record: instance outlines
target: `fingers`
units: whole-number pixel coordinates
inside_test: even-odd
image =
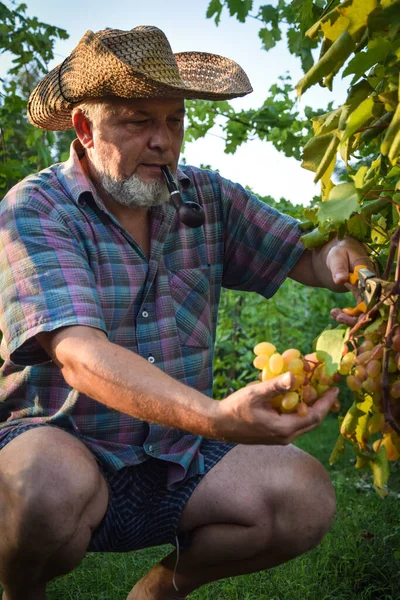
[[[353,316],[345,314],[340,308],[335,308],[330,311],[330,313],[331,317],[339,323],[342,324],[352,327],[357,323],[358,319],[357,317],[353,317]]]
[[[332,278],[335,284],[342,285],[348,282],[350,272],[352,272],[357,265],[364,264],[373,270],[373,266],[362,244],[353,238],[346,238],[335,244],[329,251],[327,258],[327,265],[331,272]]]
[[[295,413],[283,415],[281,415],[282,420],[285,419],[284,426],[286,430],[283,436],[283,443],[289,443],[298,437],[314,429],[326,416],[332,407],[339,393],[339,388],[333,387],[328,390],[320,399],[315,402],[313,406],[309,408],[306,416],[300,416]]]

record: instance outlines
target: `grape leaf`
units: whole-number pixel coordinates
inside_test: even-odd
[[[320,204],[318,212],[318,219],[321,224],[327,221],[337,225],[345,222],[355,212],[359,212],[360,208],[358,195],[354,183],[344,183],[334,186],[330,193],[328,200]]]
[[[374,99],[371,97],[369,97],[364,100],[361,103],[349,116],[342,139],[341,144],[342,144],[352,135],[359,129],[369,120],[373,117]]]
[[[366,73],[366,71],[372,67],[376,63],[384,61],[392,49],[392,43],[387,39],[380,37],[370,41],[365,52],[360,52],[354,56],[354,57],[348,64],[343,73],[343,77],[354,73],[353,83]]]
[[[332,465],[339,459],[339,455],[345,452],[345,440],[344,435],[340,434],[336,442],[329,459],[329,464]]]
[[[316,345],[317,358],[325,363],[325,369],[328,376],[334,375],[338,370],[349,328],[340,326],[334,329],[329,328],[323,331],[321,335],[317,338]]]
[[[355,48],[355,43],[351,35],[345,29],[340,36],[332,45],[320,59],[306,74],[296,85],[296,89],[299,97],[310,87],[323,79],[323,77],[328,76],[332,71],[336,71],[340,68],[351,53]]]
[[[386,487],[387,482],[389,477],[389,466],[385,447],[381,446],[379,450],[374,459],[369,460],[369,465],[372,471],[373,475],[374,483],[374,487],[377,492],[381,497],[385,497],[388,493]]]

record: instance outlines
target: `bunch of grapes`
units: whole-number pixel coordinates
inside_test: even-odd
[[[383,404],[382,381],[382,360],[384,355],[386,322],[373,333],[364,335],[358,348],[354,340],[354,348],[351,352],[346,349],[340,364],[339,373],[346,377],[346,383],[359,402],[368,397],[372,400],[368,415],[368,419],[364,436],[366,442],[369,442],[369,437],[374,434],[379,433],[380,437],[372,443],[373,450],[379,451],[381,445],[385,447],[388,460],[394,461],[400,458],[400,438],[397,432],[389,425],[385,421]],[[390,348],[388,350],[388,367],[390,406],[393,417],[397,420],[400,415],[400,326],[396,326],[393,332]],[[341,433],[347,437],[346,424],[343,423]]]
[[[296,412],[303,417],[307,414],[308,408],[330,388],[337,379],[336,375],[330,377],[326,372],[324,363],[318,360],[316,352],[302,356],[298,349],[287,349],[282,354],[278,353],[275,346],[269,342],[261,342],[254,347],[255,358],[253,362],[254,366],[261,371],[261,380],[266,381],[288,371],[294,375],[295,383],[291,391],[275,397],[272,402],[273,406],[281,413],[289,413]],[[337,399],[332,410],[336,412],[340,409],[340,404]]]

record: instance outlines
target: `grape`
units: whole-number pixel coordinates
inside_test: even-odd
[[[326,372],[325,367],[324,365],[320,365],[322,366],[317,369],[320,369],[318,373],[317,377],[320,384],[330,386],[334,383],[332,377],[328,376]]]
[[[392,346],[391,344],[392,349],[399,353],[400,349],[400,334],[396,334],[392,339]]]
[[[299,358],[294,358],[289,362],[287,366],[288,370],[295,374],[300,374],[302,373],[304,369],[304,365],[303,361]]]
[[[400,398],[400,381],[398,380],[391,385],[390,390],[390,394],[393,399],[397,399]]]
[[[269,357],[270,356],[276,351],[276,349],[274,345],[268,342],[261,342],[254,347],[254,353],[257,355],[264,355]]]
[[[303,384],[305,380],[305,374],[303,373],[299,373],[301,374],[295,374],[295,384],[293,387],[294,390],[296,390],[300,388]]]
[[[269,365],[268,365],[270,370],[274,375],[278,375],[283,371],[284,367],[284,361],[282,357],[279,353],[274,353],[269,359]]]
[[[296,407],[299,402],[299,395],[298,393],[293,391],[289,391],[284,394],[282,399],[281,402],[281,407],[284,412],[290,412]]]
[[[350,366],[351,367],[353,366],[356,360],[356,357],[354,352],[349,352],[343,356],[341,362],[341,364],[345,364]]]
[[[262,370],[262,380],[263,382],[273,378],[275,375],[271,373],[271,372],[268,366],[265,366]]]
[[[395,356],[390,355],[389,357],[388,364],[388,372],[391,373],[396,373],[398,369],[397,367],[397,363],[394,357]]]
[[[316,387],[317,395],[319,399],[330,387],[329,385],[324,385],[319,383]]]
[[[364,381],[368,376],[367,369],[363,365],[359,365],[355,368],[354,373],[355,377],[361,381]]]
[[[375,346],[371,352],[371,360],[375,360],[375,359],[379,360],[383,358],[384,350],[384,345],[382,344],[377,344],[379,345]]]
[[[289,350],[285,350],[282,354],[282,357],[285,363],[285,364],[289,364],[293,359],[299,359],[301,355],[300,351],[296,349],[287,349]]]
[[[341,408],[341,404],[339,399],[337,398],[336,398],[330,410],[331,410],[331,412],[335,413],[339,412]]]
[[[380,374],[381,370],[381,365],[380,361],[376,360],[370,360],[368,364],[366,366],[366,371],[368,375],[368,376],[373,378],[376,377]]]
[[[299,402],[297,406],[297,412],[299,416],[306,416],[308,412],[308,405],[303,402]]]
[[[291,372],[294,377],[294,383],[290,391],[283,395],[272,397],[271,406],[280,412],[287,413],[297,412],[300,417],[307,414],[308,406],[312,406],[318,398],[326,392],[333,383],[333,378],[327,375],[323,362],[318,360],[315,352],[302,357],[300,351],[294,348],[289,348],[281,354],[276,351],[276,347],[268,342],[261,342],[254,347],[255,357],[252,364],[261,371],[261,381],[267,381],[286,371]],[[355,360],[354,353],[350,353],[351,356],[347,359],[349,365],[353,365]]]
[[[371,356],[371,352],[372,351],[368,350],[357,355],[356,359],[356,363],[359,364],[364,364],[370,360]]]
[[[367,339],[360,345],[359,350],[360,353],[364,353],[366,351],[370,351],[373,349],[374,345],[373,341]]]
[[[269,357],[265,355],[258,355],[254,358],[253,363],[254,367],[261,370],[268,366],[269,362]]]
[[[312,405],[315,401],[317,398],[317,392],[313,386],[309,385],[305,385],[302,389],[302,397],[304,402],[308,405]]]
[[[348,386],[350,390],[355,391],[360,391],[362,382],[356,377],[352,375],[349,375],[346,379],[347,386]]]
[[[371,394],[376,392],[379,391],[380,387],[380,383],[377,379],[369,378],[362,382],[362,388],[366,391]]]

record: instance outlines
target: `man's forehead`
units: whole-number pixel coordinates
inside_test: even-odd
[[[113,108],[113,112],[120,115],[125,115],[141,113],[142,114],[167,113],[184,113],[185,111],[184,99],[161,99],[117,99],[112,101]]]

